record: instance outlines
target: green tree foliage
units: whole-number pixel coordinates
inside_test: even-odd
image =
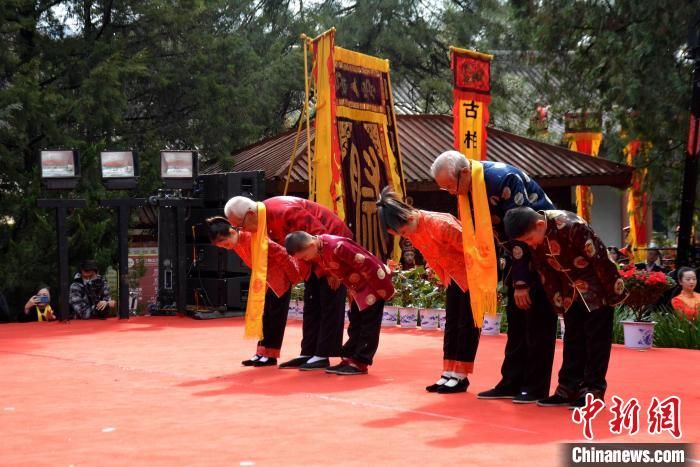
[[[250,1],[137,1],[123,0],[50,1],[10,0],[0,3],[0,166],[0,286],[16,309],[41,281],[57,287],[55,236],[53,214],[36,208],[36,199],[48,195],[39,184],[38,153],[45,147],[68,147],[80,150],[83,176],[78,191],[67,196],[88,198],[89,208],[73,212],[70,218],[70,254],[74,267],[81,258],[96,257],[102,269],[116,261],[115,213],[97,207],[97,199],[116,196],[105,191],[99,182],[99,152],[106,148],[132,148],[140,154],[142,173],[140,188],[130,195],[149,194],[157,185],[158,150],[164,148],[197,148],[204,159],[224,159],[234,149],[279,131],[289,114],[299,108],[304,87],[298,36],[307,28],[288,2],[276,0]]]
[[[556,80],[556,86],[545,86],[541,90],[558,113],[579,109],[604,112],[606,118],[603,154],[612,159],[621,159],[625,142],[619,135],[624,129],[630,137],[652,142],[653,148],[647,161],[640,162],[641,167],[650,167],[649,188],[654,190],[654,207],[661,215],[665,228],[671,229],[678,221],[682,165],[688,128],[691,70],[691,64],[687,57],[688,22],[698,13],[697,2],[689,0],[633,0],[614,1],[512,0],[516,45],[523,50],[537,51],[539,61]]]
[[[98,152],[106,148],[132,148],[140,154],[142,174],[139,188],[129,195],[148,195],[158,186],[158,151],[162,148],[195,148],[205,160],[230,161],[230,152],[293,125],[303,101],[303,63],[299,35],[303,32],[313,36],[335,25],[337,45],[390,59],[394,86],[406,83],[415,91],[415,108],[425,112],[449,112],[452,103],[448,48],[449,44],[489,52],[524,53],[543,70],[544,84],[531,98],[533,102],[544,95],[556,116],[576,108],[604,111],[608,117],[605,148],[611,159],[621,155],[620,128],[655,145],[649,165],[657,188],[656,208],[668,204],[663,216],[673,222],[680,188],[680,167],[686,135],[691,66],[684,58],[687,24],[696,11],[689,0],[598,1],[510,0],[329,0],[312,2],[276,0],[6,0],[0,3],[0,282],[0,286],[16,309],[41,281],[57,287],[55,236],[53,214],[36,208],[36,199],[50,196],[40,187],[38,152],[44,147],[67,147],[80,149],[83,175],[78,191],[63,195],[86,198],[90,207],[72,213],[69,223],[72,265],[82,258],[96,257],[102,269],[116,263],[115,214],[97,207],[97,200],[117,195],[105,191],[99,182]],[[528,100],[514,74],[496,73],[492,78],[492,116],[524,112],[513,106],[512,93]]]

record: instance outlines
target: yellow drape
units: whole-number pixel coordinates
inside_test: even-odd
[[[471,203],[469,195],[459,195],[458,203],[460,220],[462,225],[462,238],[465,262],[473,316],[475,325],[481,329],[485,315],[495,315],[497,310],[497,263],[490,211],[484,176],[483,165],[479,161],[471,160]],[[472,218],[472,202],[473,204],[473,221]]]
[[[263,338],[263,330],[262,321],[265,302],[266,284],[268,261],[268,241],[266,219],[266,208],[263,203],[257,202],[257,230],[253,235],[251,241],[251,259],[252,267],[245,318],[245,337],[255,338],[259,340]]]
[[[598,156],[603,134],[600,132],[578,132],[565,135],[571,150],[588,154],[594,157]],[[593,204],[593,194],[590,187],[580,185],[576,187],[576,195],[577,215],[587,222],[591,222],[591,208]],[[582,146],[586,147],[579,147],[578,141],[585,142]]]

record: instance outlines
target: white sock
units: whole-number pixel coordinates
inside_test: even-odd
[[[446,372],[442,374],[440,378],[435,384],[438,385],[442,385],[446,383],[450,378],[450,375],[446,374],[449,372]]]
[[[457,379],[461,381],[467,377],[467,374],[463,373],[453,372],[452,377]]]
[[[326,360],[327,358],[328,357],[324,357],[314,356],[308,360],[307,363],[310,364],[315,363],[322,360]]]
[[[267,362],[268,360],[268,358],[263,356],[259,358],[258,361],[263,362]]]
[[[299,355],[299,356],[295,358],[310,358],[310,356],[304,355]]]
[[[459,380],[455,378],[451,378],[443,385],[446,387],[450,387],[448,388],[455,387],[459,382]]]
[[[261,357],[260,355],[256,354],[251,358],[249,359],[252,361],[256,361],[260,359]]]

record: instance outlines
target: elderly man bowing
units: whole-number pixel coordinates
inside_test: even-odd
[[[245,197],[238,196],[229,200],[224,208],[225,214],[233,227],[254,233],[261,239],[263,235],[277,243],[283,244],[287,235],[297,231],[305,231],[313,235],[329,234],[352,239],[352,234],[348,227],[332,211],[317,203],[296,197],[284,196],[273,197],[259,203]],[[330,276],[320,267],[316,266],[305,279],[303,325],[303,333],[300,356],[279,365],[280,369],[298,369],[304,371],[321,370],[330,366],[329,357],[339,356],[342,345],[346,292],[346,288],[337,280]],[[256,275],[256,262],[254,256],[252,275]],[[256,280],[252,276],[251,285]]]
[[[490,226],[497,243],[502,247],[507,260],[504,282],[508,288],[508,303],[507,307],[508,333],[504,362],[501,369],[502,379],[493,389],[479,393],[477,397],[483,399],[511,399],[516,403],[534,403],[548,395],[553,361],[557,318],[550,305],[535,273],[531,270],[528,250],[525,245],[514,242],[508,244],[503,225],[503,219],[507,211],[517,207],[526,206],[538,210],[553,209],[553,205],[540,186],[520,169],[503,163],[469,160],[462,154],[453,150],[442,153],[432,164],[431,173],[440,189],[458,197],[460,216],[463,225],[474,216],[474,225],[484,221],[484,208],[479,209],[479,200],[486,200]]]

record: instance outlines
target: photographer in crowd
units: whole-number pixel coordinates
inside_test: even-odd
[[[115,301],[111,299],[109,286],[104,278],[99,275],[97,265],[94,260],[84,260],[80,266],[80,272],[75,275],[74,280],[70,287],[70,291],[69,300],[72,318],[77,319],[88,319],[92,318],[105,319],[108,317],[109,309],[115,307]]]
[[[46,286],[41,286],[35,296],[30,297],[24,307],[23,312],[17,319],[21,322],[52,321],[56,319],[50,304],[50,289]]]

